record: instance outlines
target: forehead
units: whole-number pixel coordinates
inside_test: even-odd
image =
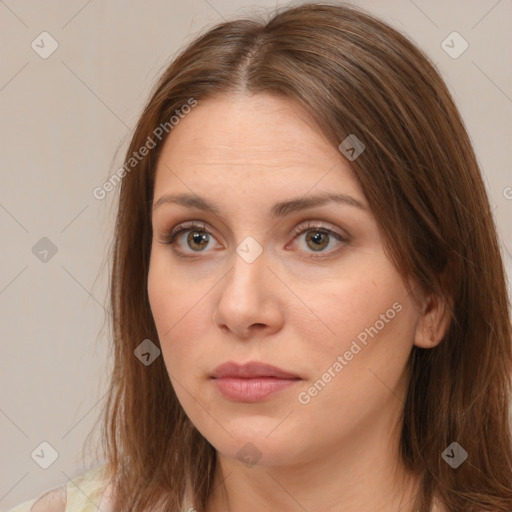
[[[316,191],[334,190],[359,196],[363,203],[364,198],[346,160],[334,145],[329,142],[306,112],[296,103],[288,99],[268,95],[238,96],[219,96],[201,102],[174,127],[164,144],[157,166],[155,181],[155,195],[177,189],[190,192],[189,188],[199,189],[204,193],[227,193],[230,187],[236,190],[250,192],[253,196],[259,192],[268,195],[297,195],[306,194],[313,188],[322,187]]]
[[[297,149],[297,143],[304,142],[310,145],[316,139],[320,140],[324,138],[308,114],[295,101],[282,97],[258,94],[249,96],[245,95],[221,96],[198,101],[198,105],[187,114],[172,131],[169,140],[173,139],[186,140],[204,150],[221,145],[221,149],[227,149],[245,151],[272,151],[278,149]]]

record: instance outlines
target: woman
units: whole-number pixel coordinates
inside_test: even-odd
[[[509,412],[511,364],[511,328],[504,270],[488,198],[468,135],[446,86],[426,56],[395,29],[354,7],[313,3],[281,10],[267,22],[244,20],[221,23],[193,41],[164,72],[139,121],[122,168],[111,285],[115,363],[104,425],[107,464],[86,473],[77,483],[44,495],[31,510],[87,510],[78,500],[77,487],[102,510],[293,511],[511,511],[512,454]],[[32,501],[13,510],[29,510]]]

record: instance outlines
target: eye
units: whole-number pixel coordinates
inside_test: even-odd
[[[325,226],[317,224],[314,222],[308,222],[295,227],[292,233],[296,234],[299,239],[302,234],[306,234],[304,241],[306,248],[311,250],[305,252],[313,252],[311,256],[307,256],[312,258],[323,257],[325,253],[338,252],[348,240],[348,238],[333,230]],[[328,251],[324,251],[325,248],[329,246],[332,239],[336,240],[342,247]],[[319,255],[314,254],[315,253],[322,253]]]
[[[166,244],[178,246],[175,251],[179,256],[190,257],[206,251],[213,237],[204,223],[192,221],[188,223],[184,223],[177,226],[168,233],[161,235],[159,241]],[[300,225],[292,230],[292,234],[296,234],[298,239],[302,234],[306,234],[305,240],[306,252],[313,253],[306,257],[314,258],[323,257],[325,253],[337,252],[349,241],[348,238],[328,227],[311,222],[307,222]],[[337,241],[342,247],[328,251],[323,250],[330,245],[333,239]],[[192,250],[186,251],[181,248],[185,246]]]
[[[199,223],[190,221],[191,222],[178,225],[177,227],[161,237],[160,242],[171,245],[178,245],[180,248],[175,250],[177,253],[186,257],[190,255],[190,254],[204,252],[208,246],[211,238],[213,239],[211,233],[207,230],[207,226],[203,223]],[[186,246],[192,249],[192,251],[184,251],[181,248],[183,245],[182,238],[184,237]]]

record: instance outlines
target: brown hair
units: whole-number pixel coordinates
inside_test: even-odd
[[[350,166],[361,186],[385,240],[386,253],[405,279],[412,280],[447,304],[452,318],[443,342],[431,349],[413,348],[410,357],[410,381],[403,412],[400,455],[407,468],[421,476],[421,486],[415,510],[430,511],[435,497],[450,511],[510,511],[512,504],[512,453],[509,411],[512,337],[505,273],[489,202],[470,140],[450,93],[431,61],[403,35],[383,22],[353,6],[311,3],[277,11],[268,21],[252,19],[223,22],[201,34],[180,53],[163,73],[138,123],[127,153],[127,161],[154,136],[154,131],[192,98],[200,103],[221,93],[270,94],[292,99],[304,108],[336,147],[350,134],[355,134],[367,148]],[[147,337],[160,346],[148,299],[147,280],[152,236],[151,211],[156,165],[165,137],[122,178],[113,252],[111,295],[114,365],[104,421],[104,446],[119,492],[119,510],[154,510],[158,505],[177,512],[181,508],[189,482],[195,509],[203,511],[211,490],[216,459],[215,449],[190,422],[175,395],[162,356],[146,367],[134,355],[134,349]],[[470,454],[461,466],[454,470],[440,455],[455,440]]]

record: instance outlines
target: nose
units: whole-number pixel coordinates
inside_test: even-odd
[[[226,333],[230,333],[240,339],[246,339],[254,337],[273,334],[282,328],[284,317],[283,304],[281,295],[284,291],[282,285],[268,266],[268,260],[264,250],[254,261],[248,262],[237,253],[234,254],[232,267],[216,288],[218,295],[213,311],[212,317],[214,325]]]

